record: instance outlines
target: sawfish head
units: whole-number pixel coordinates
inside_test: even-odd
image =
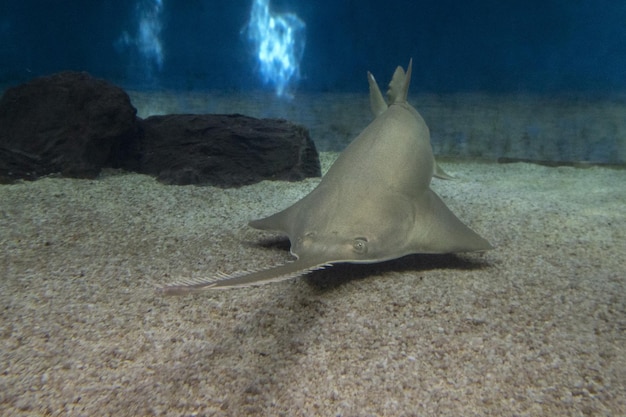
[[[277,232],[288,236],[291,243],[291,254],[297,258],[295,261],[265,269],[249,270],[229,275],[219,274],[208,279],[184,280],[161,288],[161,292],[168,295],[180,295],[208,289],[220,289],[251,286],[293,278],[339,263],[374,263],[396,258],[414,251],[404,244],[409,241],[408,234],[413,229],[412,217],[408,215],[412,209],[410,201],[406,200],[404,204],[381,205],[368,200],[361,202],[338,198],[343,194],[342,187],[328,187],[322,183],[313,192],[289,208],[268,217],[250,222],[250,227]],[[394,199],[391,194],[382,198]]]
[[[299,217],[305,220],[293,225],[287,233],[291,242],[291,253],[306,265],[330,264],[346,262],[353,263],[372,263],[396,258],[412,251],[405,244],[409,242],[409,235],[413,229],[413,206],[409,200],[397,199],[390,195],[378,195],[382,198],[386,198],[396,203],[387,205],[376,204],[366,199],[362,201],[336,201],[332,211],[316,211],[321,207],[313,201],[300,207]],[[251,223],[251,227],[274,230],[274,219],[262,219]],[[324,197],[332,199],[332,192]]]

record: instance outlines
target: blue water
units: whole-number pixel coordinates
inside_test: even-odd
[[[249,25],[253,6],[267,11],[275,21],[274,35],[287,40],[289,28],[293,31],[293,46],[274,44],[275,51],[284,48],[283,58],[292,60],[290,69],[278,64],[279,58],[269,66],[292,76],[293,90],[320,91],[361,91],[363,87],[360,77],[366,69],[382,74],[388,67],[415,58],[415,87],[421,92],[487,91],[492,92],[530,91],[535,92],[578,91],[607,93],[626,90],[626,3],[619,1],[514,0],[510,1],[478,0],[463,2],[452,0],[347,1],[323,0],[312,2],[289,0],[191,0],[182,2],[170,0],[113,0],[98,2],[68,0],[60,4],[31,0],[6,0],[0,3],[0,81],[7,83],[21,82],[32,77],[65,69],[84,70],[119,83],[193,89],[276,89],[278,82],[259,58],[259,48],[249,38],[255,34]]]
[[[401,0],[392,2],[343,0],[298,1],[294,0],[112,0],[97,2],[70,0],[60,3],[26,0],[6,0],[0,3],[0,84],[2,88],[62,70],[82,70],[132,90],[175,91],[181,95],[206,91],[239,92],[267,91],[297,107],[299,94],[342,93],[367,94],[366,71],[371,70],[384,87],[396,65],[406,65],[411,56],[414,60],[411,94],[441,95],[445,105],[412,103],[426,116],[433,134],[433,146],[445,154],[489,158],[514,154],[533,159],[550,158],[622,163],[626,160],[625,128],[620,115],[626,95],[626,1],[513,0],[509,1]],[[465,128],[451,128],[446,121],[459,116],[457,107],[473,104],[455,96],[473,93],[482,97],[474,110],[464,109]],[[484,95],[514,101],[516,96],[535,97],[530,101],[522,99],[522,112],[509,108],[499,112],[484,100]],[[314,138],[325,149],[341,149],[344,139]],[[571,102],[561,101],[564,111],[557,111],[560,97],[574,97]],[[336,123],[342,108],[330,112]],[[515,139],[507,138],[508,126],[515,131]],[[596,112],[595,102],[607,112]]]

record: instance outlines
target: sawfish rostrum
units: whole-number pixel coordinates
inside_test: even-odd
[[[433,156],[428,127],[418,112],[407,102],[412,66],[410,61],[406,74],[401,67],[397,68],[389,85],[388,104],[384,100],[373,76],[368,73],[372,111],[376,117],[341,154],[315,189],[293,205],[271,216],[249,222],[253,228],[273,231],[287,235],[291,243],[291,252],[297,259],[293,262],[266,269],[245,271],[231,275],[219,274],[213,278],[184,281],[166,286],[161,290],[167,294],[182,294],[201,290],[249,286],[292,278],[339,263],[376,263],[418,253],[449,253],[487,250],[493,248],[488,242],[460,221],[429,187],[433,175],[443,178],[450,178],[437,165]]]

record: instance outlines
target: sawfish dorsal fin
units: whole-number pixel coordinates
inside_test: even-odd
[[[387,94],[389,104],[400,103],[406,102],[410,85],[412,70],[412,58],[409,62],[406,73],[401,66],[397,67],[389,84],[389,88]]]
[[[367,74],[369,86],[370,94],[370,102],[371,110],[375,117],[376,117],[385,112],[388,107],[385,101],[377,83],[372,73],[368,71]]]

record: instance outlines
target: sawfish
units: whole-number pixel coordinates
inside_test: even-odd
[[[349,145],[339,156],[315,189],[291,206],[268,217],[248,222],[253,228],[281,233],[289,238],[294,261],[265,269],[249,270],[229,275],[219,273],[209,278],[182,280],[159,289],[163,294],[184,294],[203,290],[250,286],[290,279],[340,263],[354,263],[361,264],[382,262],[413,254],[436,254],[492,250],[491,244],[459,220],[430,187],[432,177],[450,178],[436,163],[431,148],[429,129],[420,114],[407,102],[412,70],[412,59],[405,73],[402,67],[397,68],[389,85],[387,105],[373,76],[368,72],[370,91],[370,102],[375,118]]]

